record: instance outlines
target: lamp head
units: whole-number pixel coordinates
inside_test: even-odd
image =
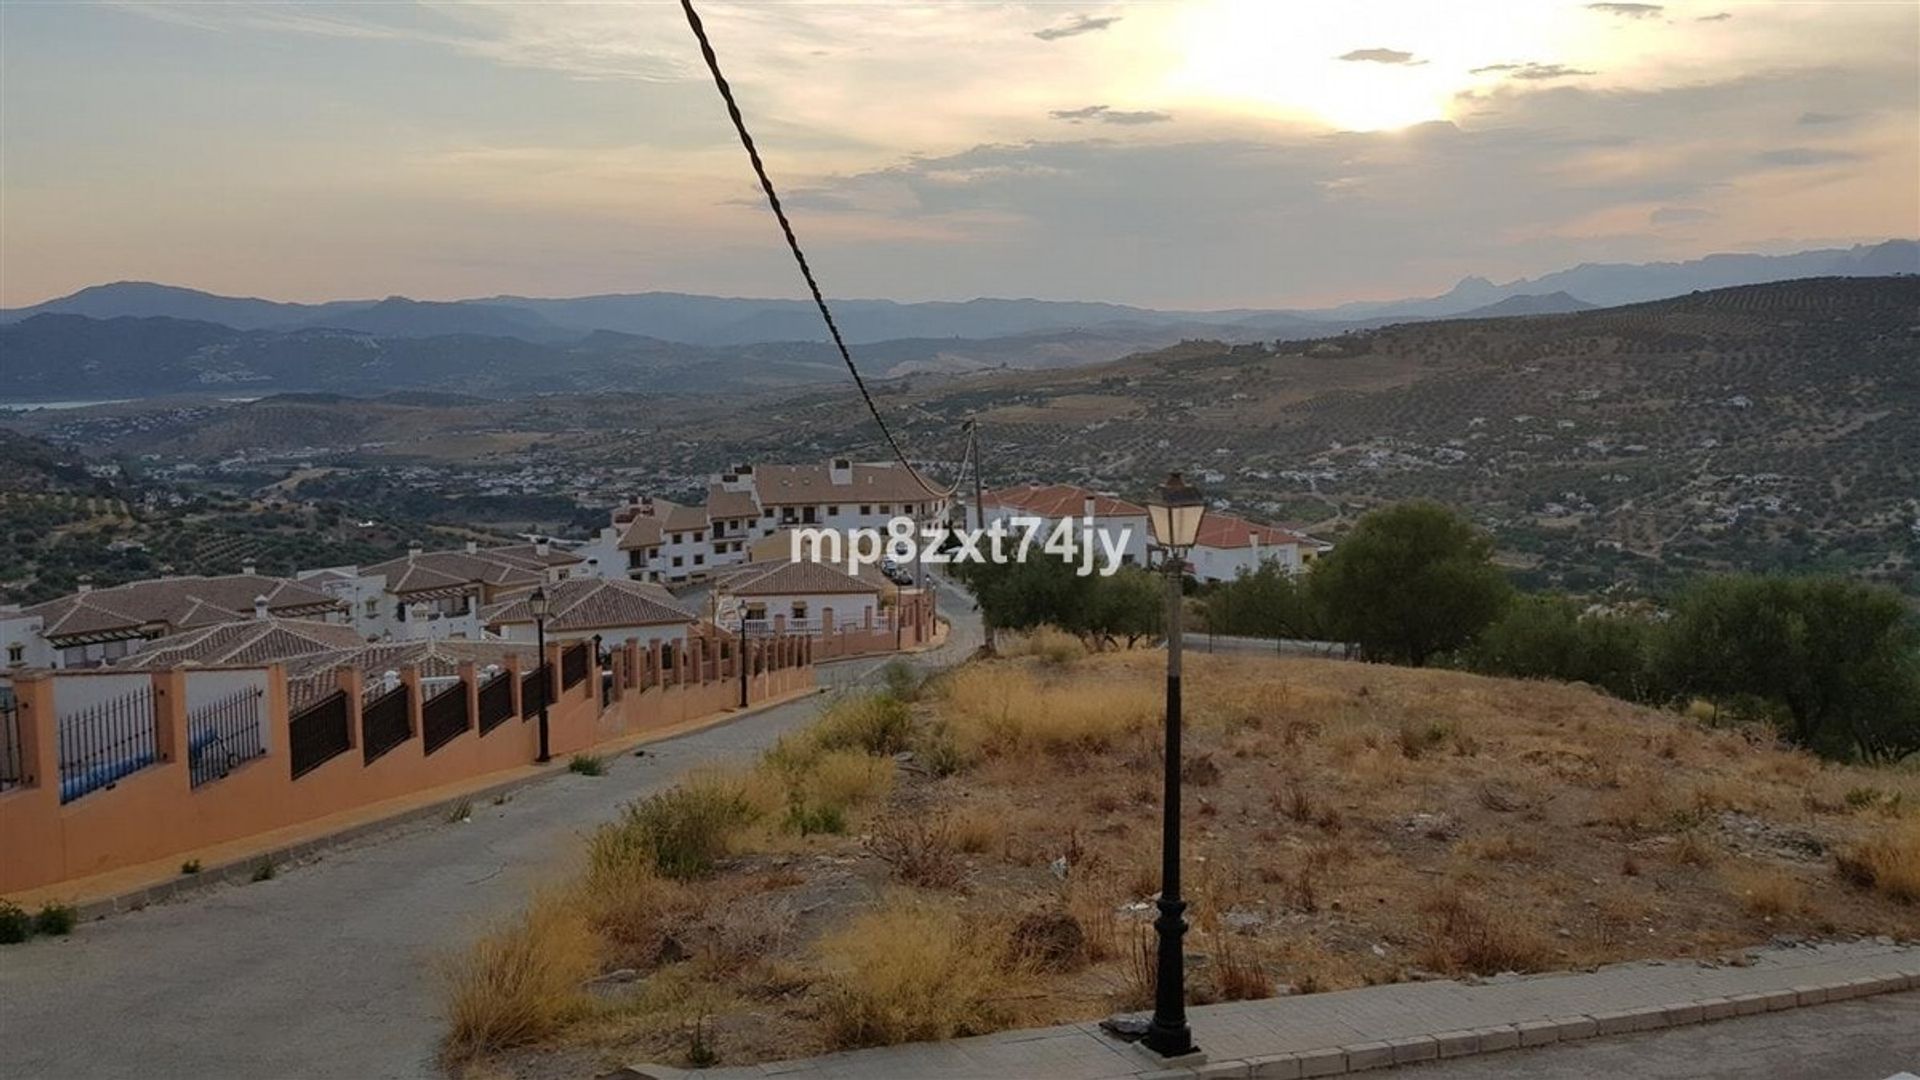
[[[1205,500],[1199,491],[1184,480],[1180,473],[1173,471],[1148,503],[1151,530],[1155,544],[1172,552],[1183,553],[1195,544],[1205,508]]]

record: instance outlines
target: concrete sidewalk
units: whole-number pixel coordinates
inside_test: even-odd
[[[702,1080],[743,1080],[764,1077],[945,1080],[1015,1076],[1087,1080],[1134,1077],[1228,1077],[1291,1080],[1690,1024],[1920,987],[1920,948],[1881,941],[1755,949],[1747,966],[1707,966],[1690,960],[1616,965],[1590,973],[1498,977],[1474,984],[1434,981],[1192,1008],[1189,1016],[1206,1063],[1170,1071],[1143,1051],[1110,1037],[1091,1022],[939,1042],[853,1051],[789,1062],[700,1071]],[[638,1064],[628,1076],[675,1077],[694,1075],[670,1068]]]

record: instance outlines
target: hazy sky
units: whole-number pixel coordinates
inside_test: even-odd
[[[722,60],[830,294],[910,299],[1029,295],[1192,307],[1300,304],[1442,291],[1465,273],[1508,279],[1587,261],[1639,261],[1844,244],[1920,234],[1920,11],[1916,3],[1561,3],[1550,0],[1198,0],[1150,3],[706,3],[701,5]],[[148,279],[281,299],[573,294],[661,289],[741,295],[798,295],[799,284],[675,3],[0,3],[0,305],[25,304],[105,280]]]

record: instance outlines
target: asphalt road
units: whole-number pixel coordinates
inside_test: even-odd
[[[1596,1076],[1656,1080],[1884,1080],[1905,1071],[1920,1074],[1920,993],[1908,992],[1633,1035],[1599,1038],[1540,1049],[1503,1053],[1393,1070],[1394,1080],[1493,1080],[1510,1077],[1531,1080],[1590,1080]]]
[[[351,1078],[440,1076],[433,1054],[442,1031],[435,963],[467,943],[487,924],[518,909],[534,888],[564,876],[580,850],[576,836],[614,815],[620,804],[664,787],[696,763],[747,759],[816,715],[819,699],[804,699],[610,760],[607,776],[592,778],[568,774],[519,790],[505,805],[475,807],[472,822],[416,828],[339,849],[266,882],[228,887],[80,927],[71,938],[37,940],[0,951],[0,1075],[12,1080],[35,1078]],[[953,628],[948,644],[915,660],[922,667],[963,660],[980,641],[979,623],[964,594],[950,591],[940,599]],[[870,678],[885,658],[827,664],[820,671],[822,684],[843,686]]]

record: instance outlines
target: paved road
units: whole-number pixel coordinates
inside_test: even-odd
[[[1596,1076],[1639,1080],[1881,1080],[1905,1071],[1920,1073],[1920,992],[1848,1001],[1643,1034],[1592,1039],[1543,1049],[1503,1053],[1393,1071],[1394,1080],[1489,1080],[1522,1077],[1532,1080],[1588,1080]]]
[[[476,807],[472,823],[415,829],[336,851],[267,882],[226,888],[82,927],[74,936],[7,947],[0,957],[0,1076],[13,1080],[33,1078],[372,1078],[438,1076],[433,1057],[442,1028],[434,971],[436,959],[465,944],[485,923],[518,909],[533,887],[564,874],[579,848],[575,835],[612,816],[619,804],[663,787],[694,763],[746,759],[815,715],[818,700],[804,700],[646,748],[645,757],[622,756],[599,778],[566,775],[520,790],[506,805]],[[981,640],[971,601],[955,591],[941,598],[954,627],[949,643],[915,661],[928,667],[963,659]],[[856,660],[823,667],[822,682],[842,686],[870,677],[886,660]]]

